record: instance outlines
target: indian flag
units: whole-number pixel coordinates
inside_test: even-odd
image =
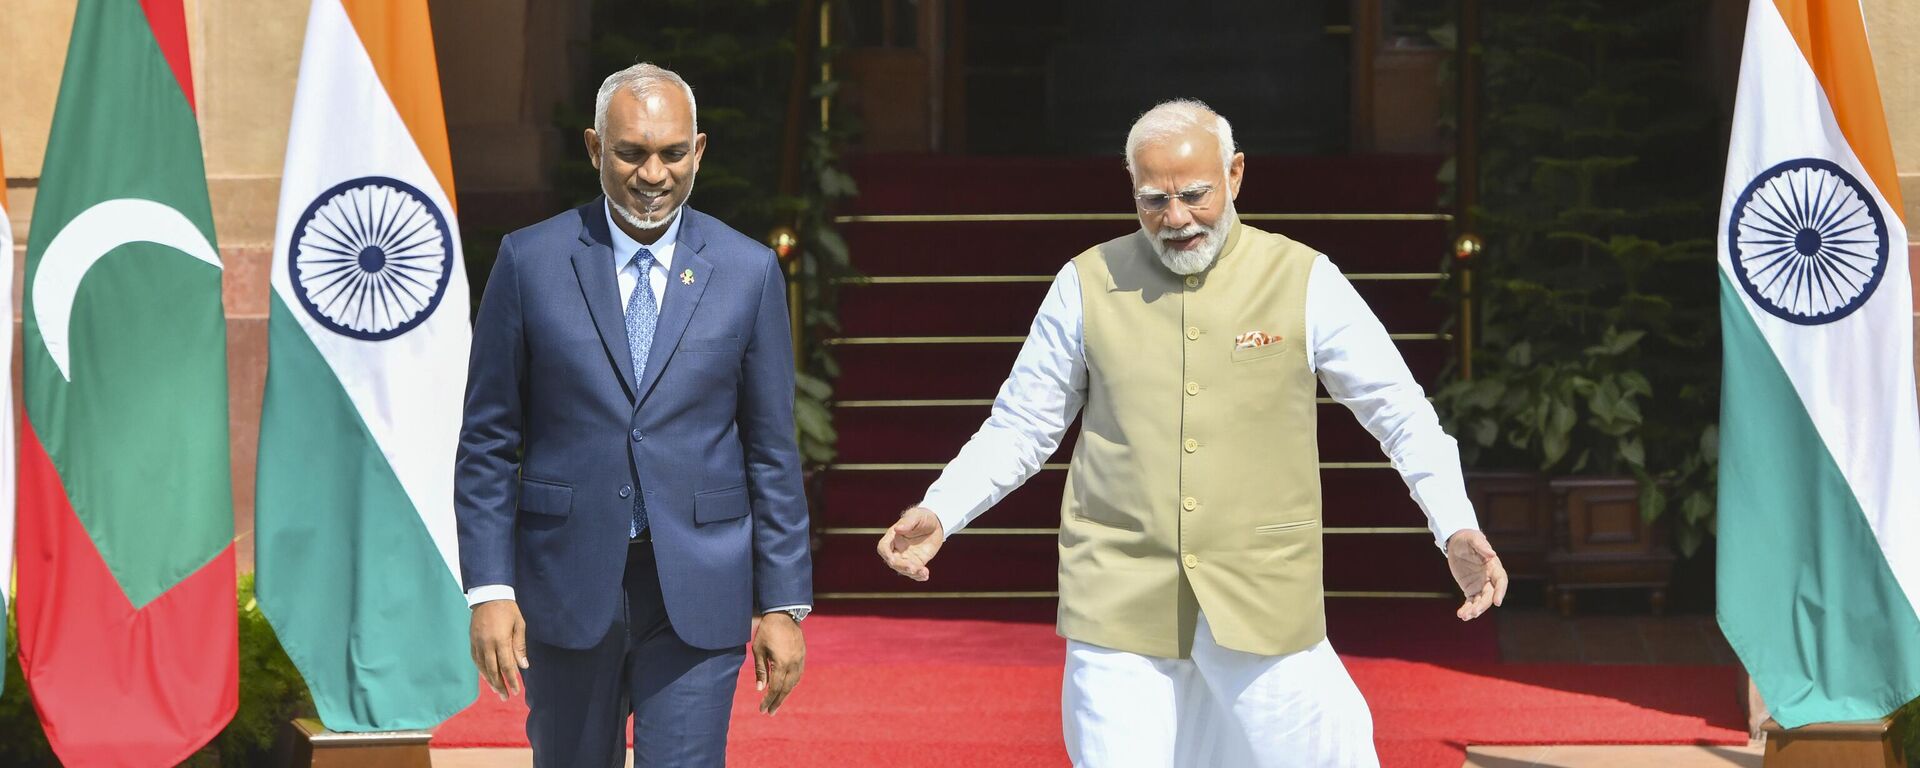
[[[469,614],[459,578],[452,481],[469,342],[469,296],[453,200],[454,186],[426,0],[313,0],[295,97],[277,221],[269,328],[270,357],[261,427],[256,500],[257,589],[261,607],[311,689],[322,722],[337,732],[414,729],[432,727],[474,701],[479,687],[468,649]]]
[[[1920,491],[1920,408],[1916,408],[1911,270],[1890,144],[1858,0],[1753,0],[1749,14],[1718,236],[1724,361],[1719,493],[1718,618],[1724,632],[1781,725],[1881,718],[1920,694]]]
[[[219,733],[237,707],[237,645],[223,280],[199,137],[182,0],[81,0],[77,6],[35,205],[23,287],[22,382],[25,411],[19,442],[19,656],[42,726],[62,763],[77,766],[174,766]]]

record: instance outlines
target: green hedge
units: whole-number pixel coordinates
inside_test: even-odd
[[[1892,728],[1895,743],[1901,746],[1909,768],[1920,768],[1920,698],[1910,702],[1894,714]]]
[[[18,660],[17,623],[14,612],[9,611],[4,641],[5,653],[5,673],[4,692],[0,692],[0,765],[27,766],[58,765],[53,757],[34,711],[25,680]]]
[[[233,719],[214,741],[183,765],[198,768],[217,766],[253,766],[266,764],[281,724],[293,717],[313,714],[312,700],[301,677],[285,653],[253,597],[253,576],[247,573],[240,578],[237,597],[239,613],[239,707]],[[0,766],[58,766],[36,715],[17,657],[17,625],[10,613],[6,630],[5,689],[0,695]]]

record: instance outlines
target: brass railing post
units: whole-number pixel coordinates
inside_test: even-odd
[[[1478,202],[1478,189],[1480,180],[1478,131],[1480,12],[1480,0],[1460,0],[1458,32],[1456,41],[1457,103],[1457,151],[1455,167],[1456,238],[1453,250],[1454,266],[1459,275],[1458,339],[1461,378],[1470,380],[1473,376],[1474,324],[1474,303],[1473,270],[1483,249],[1474,212]]]
[[[818,47],[809,33],[817,4],[821,18],[825,19],[827,0],[803,0],[796,8],[794,26],[794,64],[790,80],[778,192],[784,199],[797,196],[801,187],[803,132],[802,125],[803,105],[807,97],[808,67],[813,54],[824,49],[826,29],[823,22]],[[800,280],[802,268],[799,237],[791,219],[769,231],[766,242],[779,259],[787,279],[789,318],[795,369],[804,373],[807,360],[804,293]]]

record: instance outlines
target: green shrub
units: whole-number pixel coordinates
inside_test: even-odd
[[[1891,729],[1894,742],[1904,753],[1905,759],[1909,768],[1920,768],[1920,699],[1915,699],[1904,706],[1894,714]]]
[[[57,765],[35,713],[18,659],[17,627],[16,612],[9,610],[4,641],[0,641],[5,651],[5,674],[4,691],[0,691],[0,765],[13,766],[50,766]]]
[[[248,766],[264,764],[282,725],[294,716],[311,716],[314,711],[312,700],[302,677],[278,642],[272,628],[260,610],[253,594],[254,576],[250,573],[241,575],[238,592],[239,612],[239,707],[233,719],[212,744],[222,766]]]
[[[1532,469],[1554,475],[1632,475],[1642,484],[1641,512],[1650,520],[1669,512],[1675,544],[1683,554],[1692,555],[1714,532],[1720,369],[1717,267],[1714,240],[1725,153],[1694,51],[1706,16],[1702,0],[1495,0],[1483,14],[1480,199],[1473,212],[1486,247],[1472,275],[1478,321],[1471,355],[1474,379],[1440,389],[1434,399],[1468,466],[1484,469]]]

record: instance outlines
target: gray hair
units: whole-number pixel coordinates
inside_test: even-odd
[[[1129,131],[1125,147],[1125,164],[1130,175],[1135,171],[1135,158],[1141,146],[1149,142],[1173,136],[1197,126],[1205,129],[1217,139],[1223,170],[1228,172],[1236,149],[1229,121],[1200,101],[1192,99],[1174,99],[1157,104],[1136,119]]]
[[[668,86],[676,86],[685,94],[693,120],[693,133],[698,134],[697,105],[692,88],[679,74],[645,61],[614,73],[605,79],[597,92],[594,116],[594,129],[597,134],[604,134],[609,104],[614,93],[624,88],[638,97]]]

